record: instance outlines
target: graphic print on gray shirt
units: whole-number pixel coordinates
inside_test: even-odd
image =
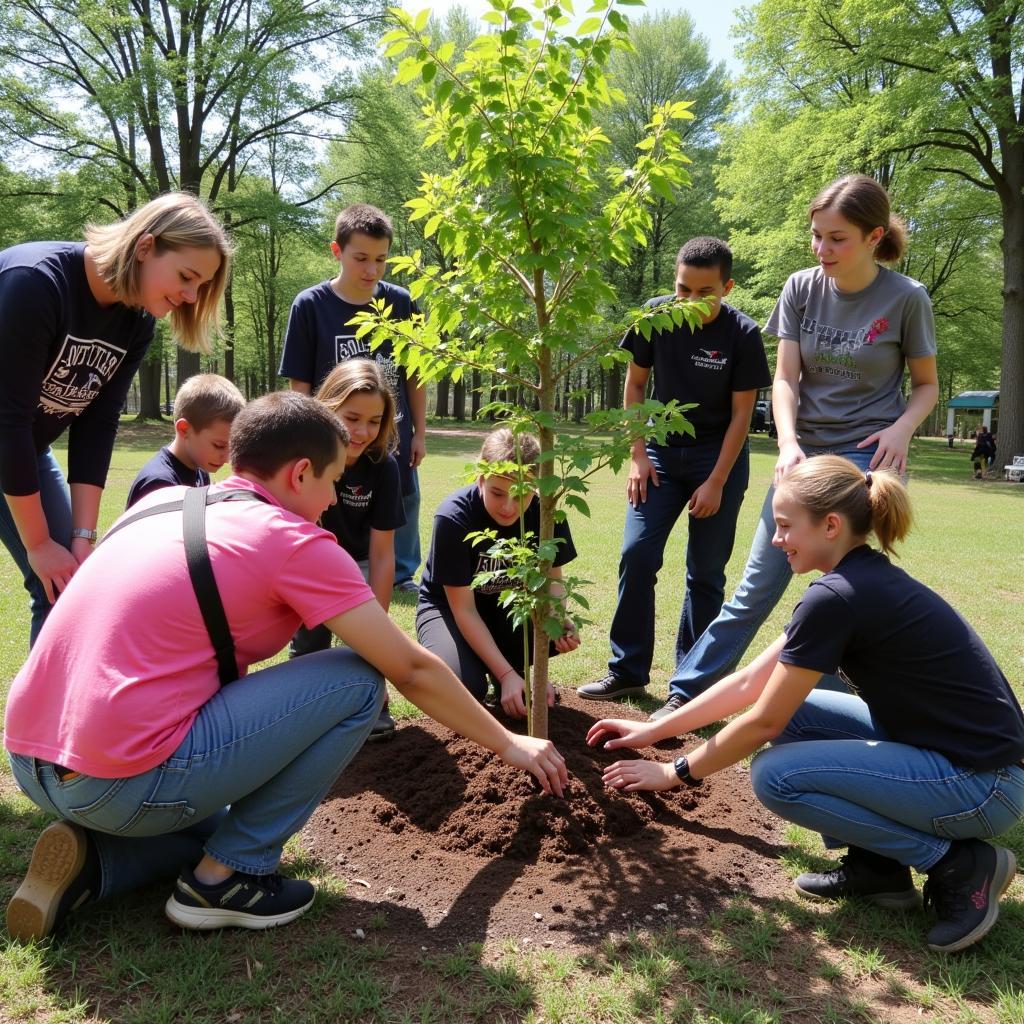
[[[937,352],[931,302],[924,286],[905,276],[881,267],[872,284],[856,293],[840,292],[819,266],[791,274],[764,331],[788,342],[800,342],[801,374],[796,428],[801,443],[814,446],[832,446],[858,442],[893,423],[906,409],[901,386],[906,359],[931,356]]]

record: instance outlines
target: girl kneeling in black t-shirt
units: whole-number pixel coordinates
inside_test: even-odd
[[[821,833],[828,848],[849,848],[834,871],[797,877],[796,888],[804,896],[821,899],[859,897],[886,908],[906,908],[918,903],[910,868],[927,875],[924,901],[935,908],[937,920],[928,935],[929,947],[944,952],[960,951],[985,936],[998,918],[998,900],[1015,876],[1013,853],[984,841],[1012,827],[1024,814],[1024,716],[1007,680],[974,630],[940,597],[865,543],[874,531],[885,553],[908,532],[911,516],[907,491],[890,471],[866,475],[844,458],[821,456],[795,466],[774,494],[775,545],[784,551],[794,572],[823,571],[801,599],[783,635],[753,662],[656,724],[607,719],[594,725],[587,736],[590,744],[637,748],[688,732],[748,708],[715,736],[672,765],[637,760],[617,762],[604,771],[607,786],[628,790],[657,790],[698,781],[746,757],[767,741],[776,744],[755,758],[750,776],[757,798],[783,818]],[[855,693],[814,690],[821,675],[841,671]]]
[[[447,496],[435,514],[431,546],[422,576],[416,623],[419,643],[442,658],[470,691],[481,701],[487,696],[489,674],[499,686],[502,708],[511,717],[525,717],[523,640],[521,630],[513,627],[507,610],[499,604],[501,592],[515,584],[501,575],[474,589],[471,585],[476,574],[501,569],[499,560],[488,555],[489,543],[475,544],[466,537],[476,531],[493,530],[498,539],[519,537],[521,502],[526,530],[539,537],[539,509],[532,492],[522,498],[512,494],[514,480],[505,476],[481,475],[476,482]],[[526,434],[515,436],[509,428],[500,428],[487,435],[479,459],[488,464],[516,462],[523,464],[534,468],[540,452],[536,438]],[[560,540],[549,576],[556,581],[561,576],[561,567],[577,556],[567,523],[555,524],[555,537]],[[552,653],[564,653],[580,646],[576,631],[571,628],[552,644]],[[549,689],[549,704],[553,698],[553,690]]]

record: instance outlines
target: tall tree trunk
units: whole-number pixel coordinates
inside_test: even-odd
[[[1015,455],[1024,454],[1024,191],[1024,165],[1017,176],[1014,195],[1003,197],[1003,237],[1002,241],[1004,278],[1003,289],[1003,336],[998,433],[997,437],[998,453],[1004,464],[1010,462]],[[1019,163],[1024,164],[1024,146],[1018,146]]]
[[[161,419],[160,403],[161,357],[157,354],[153,357],[144,359],[138,370],[139,392],[140,397],[138,420],[153,419]]]
[[[235,327],[235,310],[233,298],[233,281],[229,278],[224,295],[224,338],[225,342],[224,355],[224,376],[229,380],[235,383],[235,353],[234,349]]]
[[[465,400],[466,396],[465,378],[463,377],[453,385],[453,415],[456,421],[461,422],[465,422],[466,418],[466,404]]]
[[[177,387],[180,388],[183,383],[189,378],[198,374],[201,372],[200,356],[199,352],[187,352],[179,347],[177,350]]]
[[[435,415],[440,418],[447,418],[450,416],[449,405],[451,385],[451,381],[450,376],[446,375],[437,381],[435,408]]]
[[[472,371],[471,414],[471,419],[475,421],[478,418],[481,405],[481,375],[479,370],[475,369]]]

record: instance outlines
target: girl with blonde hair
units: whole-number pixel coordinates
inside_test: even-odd
[[[603,773],[607,786],[632,791],[698,785],[703,778],[743,760],[767,742],[775,744],[754,758],[750,778],[757,798],[782,818],[821,833],[827,847],[848,849],[833,871],[800,874],[795,883],[798,893],[813,899],[859,898],[886,908],[905,909],[919,903],[910,868],[926,875],[924,898],[937,915],[926,941],[932,950],[957,952],[980,940],[997,921],[999,900],[1017,870],[1013,852],[985,841],[1014,826],[1024,815],[1024,715],[1007,679],[975,631],[943,598],[890,562],[887,553],[910,529],[911,513],[907,491],[893,470],[864,473],[843,457],[820,456],[792,467],[773,497],[774,544],[796,573],[825,573],[809,586],[781,637],[751,663],[655,724],[611,719],[595,723],[587,737],[592,745],[607,739],[606,748],[641,748],[739,713],[723,730],[671,764],[634,760],[616,762]],[[850,685],[851,694],[814,688],[823,675],[840,671]],[[873,532],[882,550],[867,545]]]
[[[0,503],[0,538],[15,559],[31,599],[32,621],[29,641],[33,644],[52,605],[95,543],[99,507],[121,411],[132,380],[154,335],[155,319],[170,316],[173,331],[184,349],[205,352],[230,269],[231,245],[223,228],[200,200],[183,192],[157,197],[116,224],[87,227],[84,242],[29,242],[0,251],[0,347],[6,372],[0,376],[0,481],[6,500]],[[68,429],[67,480],[49,446]]]

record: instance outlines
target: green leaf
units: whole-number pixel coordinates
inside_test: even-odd
[[[600,29],[602,25],[602,19],[595,17],[591,17],[585,19],[578,27],[576,31],[578,35],[583,36],[589,35]]]

